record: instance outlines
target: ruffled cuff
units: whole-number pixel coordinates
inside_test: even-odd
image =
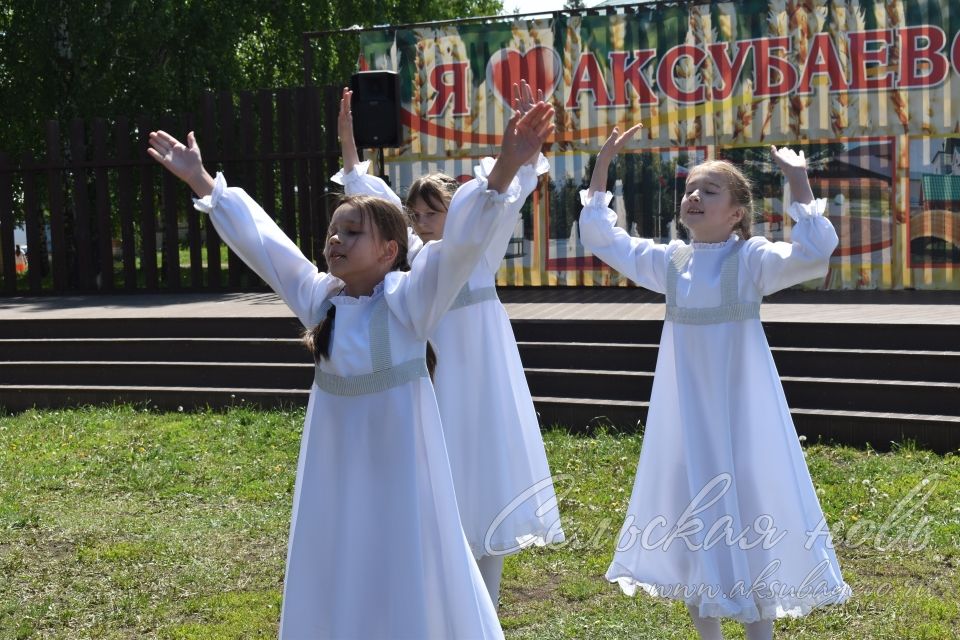
[[[194,208],[197,210],[207,214],[211,213],[217,205],[227,187],[226,181],[221,171],[216,173],[213,190],[210,195],[193,199]]]
[[[581,204],[585,209],[594,208],[598,208],[607,209],[614,196],[609,191],[603,192],[595,191],[592,196],[589,196],[589,190],[585,189],[580,191]]]
[[[549,162],[543,154],[539,153],[536,161],[534,165],[526,164],[521,168],[521,171],[528,169],[535,171],[536,176],[539,176],[549,172],[550,168]]]
[[[520,167],[517,173],[518,176],[530,171],[534,172],[534,176],[539,176],[549,172],[550,168],[549,160],[540,152],[534,165],[526,163]],[[474,172],[476,177],[487,177],[495,164],[495,159],[489,156],[483,158],[475,168]]]
[[[519,177],[515,175],[505,193],[500,193],[494,190],[488,188],[488,176],[495,163],[494,159],[490,157],[484,157],[474,169],[475,179],[477,180],[479,188],[489,194],[493,202],[515,203],[520,197],[522,189]]]
[[[348,173],[345,174],[343,168],[342,168],[329,179],[339,185],[345,186],[358,180],[363,176],[367,174],[371,160],[367,160],[355,164],[353,169]]]
[[[826,210],[827,198],[818,198],[807,204],[802,204],[797,202],[793,202],[788,209],[789,216],[796,222],[812,217],[822,217]]]
[[[474,169],[474,174],[477,179],[480,180],[486,181],[495,163],[495,159],[488,156],[481,159]]]

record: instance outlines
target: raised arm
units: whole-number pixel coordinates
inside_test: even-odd
[[[164,131],[151,132],[149,155],[189,185],[201,198],[195,201],[195,208],[208,214],[218,233],[228,246],[280,296],[306,327],[312,327],[320,320],[319,309],[323,301],[343,285],[340,280],[318,270],[265,212],[242,188],[228,188],[222,174],[218,174],[215,180],[203,168],[200,150],[192,132],[187,136],[188,144],[184,145]]]
[[[338,117],[338,132],[341,144],[341,151],[344,165],[343,169],[345,173],[350,173],[356,165],[360,162],[353,132],[352,111],[351,107],[352,91],[345,87],[342,92]]]
[[[494,273],[498,270],[514,233],[521,209],[532,192],[536,189],[540,176],[549,171],[550,164],[538,148],[521,167],[517,173],[520,189],[520,197],[510,205],[514,211],[512,218],[505,218],[503,223],[496,230],[483,258],[483,263],[487,270]],[[526,81],[521,81],[520,85],[513,85],[513,101],[514,109],[525,115],[539,103],[543,103],[543,91],[538,89],[536,101],[530,86]],[[484,158],[475,170],[476,176],[487,178],[494,164],[490,158]]]
[[[192,131],[187,134],[187,144],[185,145],[169,134],[163,131],[150,132],[148,154],[165,168],[187,184],[200,198],[212,194],[215,179],[204,169],[200,150]]]
[[[583,207],[579,220],[581,241],[584,247],[608,265],[643,287],[662,293],[666,287],[666,257],[667,245],[658,244],[648,239],[633,238],[624,230],[616,226],[617,213],[608,207],[613,197],[606,189],[609,167],[612,161],[643,126],[638,124],[621,134],[617,127],[605,142],[597,157],[588,190],[581,191],[581,203]]]
[[[538,153],[543,143],[553,131],[553,108],[541,102],[522,118],[517,111],[509,122],[501,146],[501,153],[485,178],[482,174],[459,188],[451,202],[442,240],[426,244],[408,274],[389,273],[387,280],[388,300],[397,316],[419,335],[425,338],[430,335],[482,257],[504,220],[514,220],[520,195],[520,183],[515,177],[519,169],[534,153]]]
[[[814,196],[807,171],[807,163],[802,150],[798,153],[787,147],[778,148],[772,144],[770,148],[774,161],[780,169],[788,183],[793,202],[803,205],[809,204],[814,200]]]
[[[826,199],[815,199],[808,177],[806,160],[802,151],[796,153],[788,148],[771,146],[771,152],[774,160],[783,173],[790,187],[793,200],[787,207],[787,212],[796,223],[791,230],[791,242],[771,242],[761,237],[751,238],[744,247],[745,265],[763,296],[809,280],[825,277],[829,269],[829,260],[839,241],[834,227],[825,215]]]
[[[642,128],[642,124],[636,124],[621,135],[618,127],[615,128],[602,147],[596,159],[588,191],[588,198],[592,198],[594,193],[598,192],[602,193],[607,191],[608,170],[611,163]]]
[[[401,208],[402,203],[399,197],[383,180],[376,176],[368,175],[369,161],[360,162],[353,132],[353,126],[351,105],[352,91],[344,87],[342,95],[338,117],[338,132],[341,143],[341,151],[343,159],[343,168],[331,177],[332,181],[343,186],[346,195],[369,195],[383,198],[389,200]]]

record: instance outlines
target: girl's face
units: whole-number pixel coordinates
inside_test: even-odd
[[[414,230],[423,242],[442,239],[444,226],[447,213],[446,207],[437,206],[441,203],[432,203],[419,196],[408,205],[408,211],[412,220]]]
[[[371,221],[363,216],[360,210],[348,204],[343,204],[335,210],[329,226],[324,254],[330,274],[339,278],[349,285],[355,282],[366,286],[368,280],[374,281],[371,287],[381,280],[396,259],[397,249],[395,241],[383,241],[376,232]]]
[[[727,177],[721,172],[709,169],[699,170],[695,168],[689,175],[680,207],[680,220],[688,228],[693,239],[700,242],[725,242],[743,215],[743,209],[733,201],[733,197],[728,185]]]

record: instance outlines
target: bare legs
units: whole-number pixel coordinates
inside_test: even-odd
[[[498,609],[499,594],[501,577],[504,563],[504,556],[500,555],[496,556],[485,556],[476,561],[491,599],[495,608]]]
[[[701,618],[696,608],[688,605],[688,611],[701,640],[723,640],[719,618]],[[744,624],[746,640],[772,640],[774,623],[770,620],[762,620],[754,623]]]
[[[701,618],[696,607],[687,604],[688,611],[701,640],[723,640],[719,618]]]

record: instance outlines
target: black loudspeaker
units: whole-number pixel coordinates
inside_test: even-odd
[[[401,147],[400,87],[399,74],[391,71],[363,71],[351,75],[350,87],[353,92],[351,104],[355,141],[358,148]]]

